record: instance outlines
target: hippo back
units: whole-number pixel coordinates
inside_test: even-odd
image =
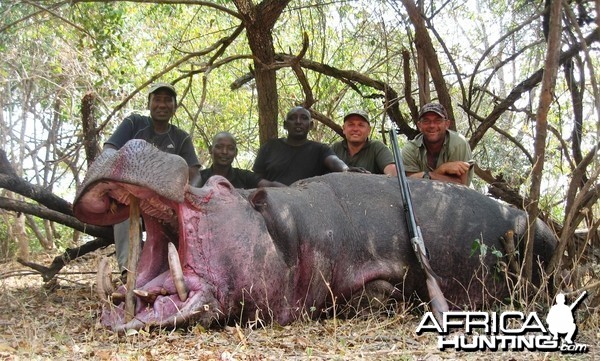
[[[390,273],[384,276],[401,285],[405,292],[426,295],[423,275],[410,244],[401,194],[397,179],[388,176],[350,173],[335,173],[300,181],[287,188],[273,188],[260,190],[250,197],[256,208],[262,213],[275,244],[285,257],[287,265],[300,265],[304,270],[303,257],[319,264],[310,266],[326,270],[333,283],[345,287],[349,274],[363,274],[368,277],[371,267],[389,267]],[[498,260],[490,251],[495,250],[505,253],[500,240],[508,230],[513,230],[518,241],[527,227],[525,212],[508,206],[461,185],[443,182],[409,179],[413,207],[430,257],[430,264],[440,278],[440,284],[448,301],[460,305],[466,302],[481,303],[485,293],[504,295],[506,282],[496,282],[494,277],[481,277],[482,272],[492,275]],[[539,221],[534,254],[543,262],[549,259],[557,241],[546,225]],[[490,252],[481,255],[477,247],[484,243]],[[485,278],[485,283],[473,282],[478,278]]]

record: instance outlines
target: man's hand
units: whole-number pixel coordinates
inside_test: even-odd
[[[370,174],[372,173],[362,167],[348,167],[347,172],[354,172],[359,173]]]
[[[448,162],[443,164],[434,171],[435,173],[443,175],[456,176],[461,176],[465,174],[469,171],[470,165],[468,162],[458,161]]]

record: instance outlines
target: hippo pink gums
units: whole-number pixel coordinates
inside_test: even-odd
[[[172,327],[196,321],[207,327],[215,323],[243,322],[261,320],[286,324],[304,316],[315,318],[323,316],[333,303],[357,310],[367,305],[389,301],[405,302],[417,297],[427,301],[424,276],[409,242],[397,179],[385,176],[351,173],[336,173],[301,181],[288,188],[267,188],[250,191],[237,190],[223,177],[213,176],[202,189],[187,185],[187,166],[182,158],[162,152],[145,142],[137,140],[128,142],[121,150],[103,154],[91,167],[74,203],[74,213],[83,222],[100,225],[114,224],[127,218],[130,193],[138,198],[147,234],[138,266],[136,285],[136,314],[132,321],[124,322],[124,305],[106,302],[101,317],[102,323],[117,331],[153,326]],[[518,241],[526,228],[526,213],[501,204],[464,186],[433,181],[409,180],[416,214],[429,253],[431,266],[439,277],[439,284],[451,307],[476,307],[489,297],[500,300],[507,295],[506,281],[492,275],[499,258],[490,254],[482,258],[472,254],[472,245],[477,241],[503,251],[500,239],[510,229]],[[534,250],[536,261],[548,261],[557,242],[547,225],[538,221]],[[176,272],[169,271],[168,248],[177,249],[180,264]],[[170,275],[183,273],[182,280],[177,281]]]

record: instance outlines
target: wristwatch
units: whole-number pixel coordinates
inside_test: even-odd
[[[429,170],[425,170],[423,173],[423,174],[422,178],[425,179],[431,179],[431,177],[429,173]]]

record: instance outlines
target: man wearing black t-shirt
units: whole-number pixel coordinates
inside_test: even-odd
[[[115,131],[104,144],[104,149],[110,148],[118,150],[128,141],[132,139],[142,139],[152,144],[163,151],[181,156],[187,163],[189,167],[189,183],[194,186],[200,182],[199,168],[200,164],[194,149],[190,135],[169,122],[177,109],[176,90],[172,85],[167,83],[156,83],[150,89],[148,95],[148,107],[150,111],[150,117],[137,114],[133,114],[125,118]],[[126,273],[129,245],[129,220],[113,225],[117,260],[122,273]]]
[[[232,167],[232,163],[237,155],[237,146],[235,138],[231,133],[225,132],[219,132],[214,137],[210,149],[210,153],[212,161],[212,166],[200,172],[202,180],[199,186],[203,186],[210,177],[214,175],[220,175],[224,177],[236,188],[241,188],[248,189],[261,187],[278,186],[285,186],[283,184],[262,179],[252,171]]]
[[[307,109],[298,106],[293,108],[287,113],[284,126],[288,133],[287,138],[272,139],[265,143],[259,150],[253,169],[258,176],[269,180],[289,185],[298,180],[325,174],[331,172],[344,172],[349,170],[348,166],[338,158],[328,145],[308,140],[307,135],[313,124],[310,113]]]

